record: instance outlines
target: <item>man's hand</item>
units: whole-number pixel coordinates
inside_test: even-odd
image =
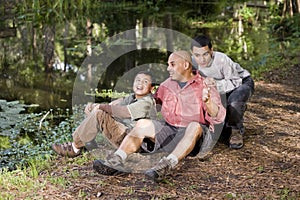
[[[204,87],[202,93],[202,99],[204,103],[207,103],[210,99],[210,88],[208,87]]]

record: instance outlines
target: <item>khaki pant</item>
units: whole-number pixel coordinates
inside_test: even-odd
[[[72,135],[74,144],[78,148],[85,146],[85,143],[89,142],[96,138],[98,132],[101,132],[110,142],[113,145],[117,148],[121,143],[125,136],[127,131],[127,127],[123,124],[117,121],[104,111],[97,108],[97,104],[88,104],[85,109],[86,117],[76,129]]]

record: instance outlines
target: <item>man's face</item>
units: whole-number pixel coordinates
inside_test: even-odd
[[[168,66],[167,70],[169,73],[171,79],[176,81],[183,82],[184,82],[185,79],[184,78],[185,63],[184,59],[180,58],[181,57],[175,54],[171,54],[169,57],[168,62]]]
[[[212,58],[213,50],[208,47],[209,46],[201,47],[195,47],[195,45],[192,49],[192,53],[195,60],[198,65],[198,66],[203,67],[207,67],[209,64]]]
[[[153,88],[152,87],[152,81],[150,76],[145,74],[138,74],[135,78],[133,84],[133,90],[136,96],[136,98],[139,98],[144,96],[150,93]]]

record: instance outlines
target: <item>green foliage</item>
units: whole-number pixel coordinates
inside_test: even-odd
[[[255,18],[255,13],[253,9],[246,6],[245,6],[239,11],[239,15],[241,16],[244,21],[248,22],[252,20],[253,20],[254,16]]]
[[[11,147],[10,142],[8,137],[0,136],[0,149],[6,149]]]
[[[300,33],[300,14],[298,14],[291,18],[285,18],[283,19],[279,17],[273,18],[270,22],[270,34],[272,35],[280,41],[284,41],[286,40],[291,41],[296,44],[297,44],[294,40],[298,41],[297,40],[298,37],[299,39]]]
[[[72,140],[71,134],[74,130],[74,127],[80,122],[74,122],[74,115],[70,116],[69,110],[65,110],[59,109],[41,113],[22,114],[16,111],[21,105],[14,103],[14,108],[9,109],[15,111],[12,115],[7,112],[0,112],[4,116],[6,116],[6,120],[1,121],[2,131],[2,140],[6,141],[5,145],[1,145],[0,158],[1,167],[7,168],[11,170],[16,168],[18,166],[26,166],[30,165],[35,168],[35,159],[42,160],[48,159],[51,155],[53,153],[51,149],[51,144],[55,142],[64,142]],[[75,108],[74,114],[83,115],[82,110],[77,112]],[[9,126],[5,125],[5,122],[10,122]],[[2,105],[4,104],[2,100]]]
[[[128,94],[124,92],[120,92],[114,91],[111,89],[105,90],[107,89],[103,89],[100,91],[99,92],[97,88],[93,89],[91,89],[90,92],[85,92],[85,95],[90,96],[100,97],[105,98],[120,98],[128,95]]]
[[[39,22],[47,23],[52,22],[50,23],[55,23],[76,18],[77,17],[88,16],[91,5],[91,1],[87,0],[86,1],[80,0],[70,1],[72,0],[56,0],[52,1],[44,0],[24,0],[23,3],[17,4],[17,13],[24,14],[19,16],[19,19],[25,19],[25,21],[32,21],[36,23],[41,23]]]

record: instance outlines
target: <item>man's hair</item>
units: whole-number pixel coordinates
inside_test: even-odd
[[[208,46],[210,50],[212,48],[212,44],[210,38],[204,35],[201,35],[196,37],[192,40],[191,45],[191,50],[192,50],[194,46],[199,48],[203,47]]]
[[[191,55],[188,51],[182,50],[178,50],[180,51],[176,51],[172,53],[174,54],[186,61],[190,63],[191,65],[192,63]]]
[[[143,74],[148,75],[151,79],[151,85],[154,86],[156,85],[154,76],[152,74],[150,71],[140,71],[136,74],[135,78],[138,74]]]

